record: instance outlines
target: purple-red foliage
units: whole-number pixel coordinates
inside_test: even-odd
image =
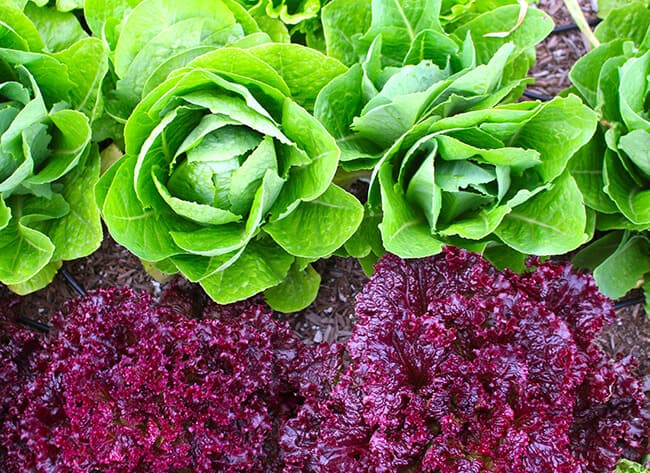
[[[629,370],[631,359],[609,360],[591,343],[604,324],[614,318],[612,303],[599,293],[591,277],[573,273],[568,265],[540,264],[521,275],[497,270],[478,255],[449,247],[442,255],[409,262],[390,255],[383,258],[370,282],[357,298],[358,321],[348,345],[351,362],[325,402],[305,402],[305,410],[292,420],[283,438],[283,447],[293,458],[308,457],[291,472],[354,473],[422,472],[441,473],[503,472],[550,473],[610,473],[621,455],[637,460],[648,451],[649,419],[643,391]],[[314,425],[320,425],[319,433],[313,433]]]
[[[344,366],[342,345],[307,347],[298,341],[288,326],[273,319],[260,305],[251,301],[220,307],[176,285],[167,291],[160,303],[126,289],[103,289],[67,304],[55,317],[48,337],[20,329],[7,320],[0,320],[0,472],[5,473],[191,473],[195,472],[318,473],[610,473],[621,456],[638,461],[649,450],[650,420],[642,386],[630,373],[635,361],[630,356],[611,361],[592,342],[604,325],[613,319],[612,303],[599,293],[590,277],[574,273],[568,265],[539,264],[522,275],[496,270],[478,255],[448,247],[441,256],[409,261],[386,255],[357,300],[358,321],[347,347],[348,359]]]
[[[5,303],[5,310],[0,316],[0,466],[7,466],[11,463],[19,465],[23,462],[20,458],[8,459],[6,445],[16,445],[21,443],[17,422],[25,408],[27,401],[24,395],[23,388],[32,380],[36,373],[44,369],[43,356],[42,336],[30,330],[17,326],[11,315],[11,307],[7,308]],[[13,306],[15,301],[12,301],[9,306]]]
[[[301,401],[328,372],[332,361],[300,343],[287,325],[278,323],[260,306],[233,306],[222,309],[210,304],[199,319],[186,317],[195,300],[179,292],[171,293],[157,306],[148,295],[138,295],[126,288],[96,291],[87,297],[70,303],[54,317],[52,334],[45,343],[46,362],[20,393],[25,402],[9,421],[17,424],[20,440],[3,437],[8,456],[4,466],[8,472],[224,472],[281,472],[281,455],[278,449],[278,436],[283,419],[294,415]],[[21,358],[18,354],[9,353],[9,359]],[[2,378],[14,376],[10,370]]]

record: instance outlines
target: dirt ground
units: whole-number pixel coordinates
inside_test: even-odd
[[[355,296],[368,279],[355,260],[335,257],[315,264],[322,277],[322,284],[317,301],[300,313],[280,315],[289,321],[301,337],[308,343],[318,343],[324,341],[344,341],[350,336],[354,321],[354,308]],[[112,285],[126,285],[157,295],[161,290],[161,285],[153,280],[143,269],[138,259],[107,236],[99,251],[89,257],[66,263],[63,268],[87,290]],[[550,98],[569,86],[567,74],[571,66],[587,49],[587,43],[576,29],[551,34],[538,48],[538,61],[531,74],[537,81],[529,87],[529,93]],[[619,316],[616,323],[604,331],[599,343],[610,353],[634,353],[639,360],[639,373],[650,378],[650,321],[640,304],[617,311]],[[64,273],[60,272],[49,287],[23,298],[20,308],[21,315],[46,322],[54,311],[66,300],[78,294],[67,281]],[[572,20],[561,0],[541,0],[538,5],[553,17],[557,25],[569,25]],[[595,6],[589,1],[582,1],[582,8],[589,19],[595,19]],[[0,287],[0,295],[6,295],[6,289]]]

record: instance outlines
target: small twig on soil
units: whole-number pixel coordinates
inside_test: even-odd
[[[61,268],[61,273],[64,277],[69,285],[81,296],[85,296],[87,294],[85,290],[81,284],[76,280],[72,274],[68,272],[66,268]]]

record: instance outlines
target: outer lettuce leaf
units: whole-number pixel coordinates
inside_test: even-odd
[[[37,28],[45,43],[46,47],[49,51],[57,51],[67,48],[79,40],[87,36],[77,18],[73,13],[59,11],[52,7],[43,6],[39,7],[32,3],[28,3],[24,11]]]
[[[340,153],[331,135],[303,108],[312,105],[321,87],[346,69],[339,62],[297,45],[272,44],[245,49],[225,47],[198,57],[173,73],[139,103],[125,126],[126,155],[104,174],[96,188],[96,198],[112,236],[145,261],[158,262],[164,272],[176,271],[201,284],[212,298],[221,303],[237,301],[270,289],[268,302],[279,310],[296,310],[309,304],[315,296],[318,278],[306,263],[334,253],[356,230],[362,218],[362,207],[354,197],[332,184]],[[320,64],[318,74],[309,74],[309,64]]]
[[[516,253],[547,255],[562,253],[575,249],[590,238],[588,220],[576,182],[566,171],[568,159],[589,140],[596,126],[595,115],[574,96],[540,104],[526,103],[461,113],[442,120],[431,119],[407,131],[382,157],[373,175],[368,202],[369,216],[383,214],[380,229],[385,250],[403,257],[420,257],[439,253],[445,243],[484,250],[489,242],[504,244]]]
[[[576,256],[576,264],[591,268],[602,291],[612,298],[622,297],[629,290],[641,286],[648,278],[648,258],[647,231],[650,227],[650,132],[649,109],[645,97],[650,86],[650,10],[645,2],[627,2],[624,6],[608,9],[605,20],[596,28],[596,34],[602,43],[579,60],[570,72],[570,79],[588,104],[598,112],[600,123],[594,140],[578,154],[575,161],[571,163],[571,171],[589,207],[597,212],[597,228],[604,232],[599,239]]]

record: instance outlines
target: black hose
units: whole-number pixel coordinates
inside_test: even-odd
[[[616,302],[614,306],[615,310],[618,310],[623,308],[640,304],[644,303],[645,299],[644,296],[636,296],[638,297],[633,297],[628,299],[618,300],[620,301]]]
[[[573,30],[579,29],[576,23],[568,23],[570,24],[557,25],[553,30],[551,34],[555,34]],[[589,27],[593,27],[597,25],[601,22],[601,18],[595,18],[595,19],[588,20]]]
[[[542,94],[538,94],[534,92],[527,90],[525,91],[524,91],[523,95],[534,100],[539,100],[545,102],[550,101],[551,97]]]
[[[50,328],[49,325],[40,322],[24,317],[17,317],[16,322],[28,328],[45,334],[49,332]]]
[[[64,277],[69,285],[81,296],[85,296],[87,293],[83,287],[76,279],[76,278],[63,267],[61,269],[61,273]]]

